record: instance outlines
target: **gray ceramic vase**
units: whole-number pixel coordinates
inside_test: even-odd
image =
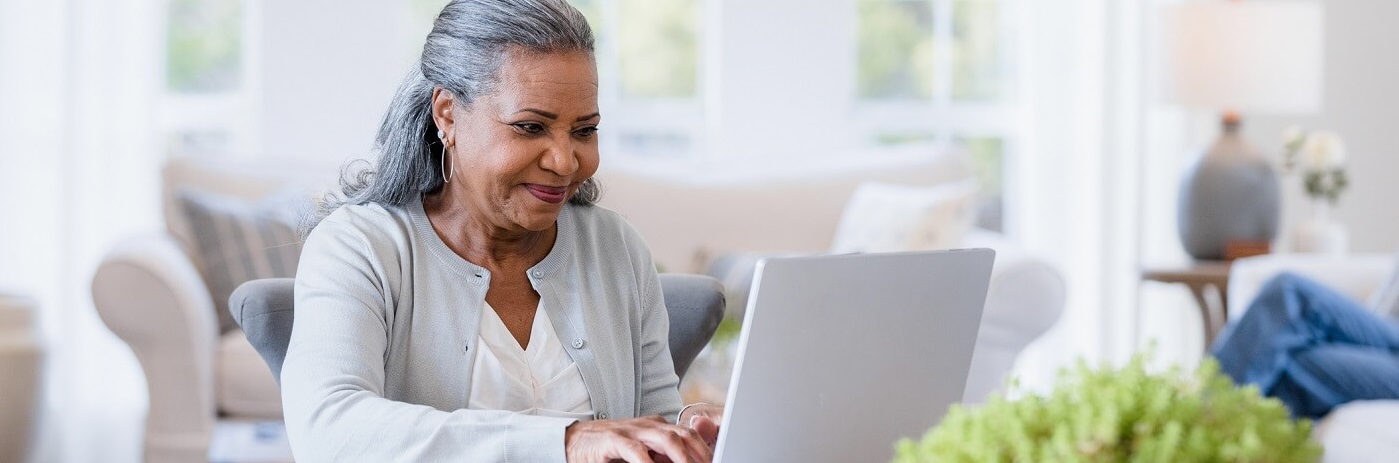
[[[1229,242],[1271,242],[1278,233],[1281,202],[1278,176],[1264,156],[1238,133],[1237,125],[1227,125],[1219,140],[1188,170],[1183,180],[1179,199],[1178,230],[1181,241],[1187,253],[1197,260],[1224,260]]]

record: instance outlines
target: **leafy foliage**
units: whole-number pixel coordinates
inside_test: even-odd
[[[620,18],[617,29],[620,75],[623,96],[636,98],[688,98],[696,95],[698,87],[700,5],[697,0],[621,0],[619,4]]]
[[[1047,396],[1032,395],[1013,401],[997,396],[979,408],[953,407],[939,426],[929,431],[919,442],[905,440],[897,443],[894,463],[961,462],[1313,462],[1320,460],[1321,447],[1309,439],[1312,426],[1308,420],[1293,421],[1281,401],[1261,397],[1256,387],[1236,387],[1209,358],[1190,376],[1175,368],[1163,375],[1148,374],[1146,367],[1150,355],[1136,355],[1124,368],[1090,368],[1082,361],[1073,369],[1061,372],[1053,393]]]
[[[932,3],[921,0],[858,0],[858,89],[860,97],[891,99],[925,99],[933,96],[933,67],[935,46]]]
[[[170,90],[181,93],[214,93],[236,89],[239,84],[241,68],[243,13],[241,0],[172,0],[168,7],[169,18],[167,50],[167,86]]]
[[[1309,196],[1316,198],[1324,198],[1333,204],[1337,202],[1341,193],[1349,186],[1349,180],[1345,170],[1341,168],[1335,168],[1324,170],[1308,170],[1303,177],[1305,190]]]

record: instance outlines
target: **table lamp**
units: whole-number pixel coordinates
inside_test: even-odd
[[[1217,260],[1267,252],[1278,231],[1281,205],[1278,175],[1259,149],[1240,135],[1241,113],[1292,115],[1318,111],[1322,103],[1322,7],[1314,1],[1263,0],[1257,1],[1193,1],[1165,7],[1163,17],[1167,100],[1188,107],[1222,111],[1222,133],[1188,170],[1182,181],[1178,213],[1178,234],[1187,253],[1198,260]]]

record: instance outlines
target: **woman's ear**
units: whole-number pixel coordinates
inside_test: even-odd
[[[430,106],[432,113],[432,117],[438,130],[444,134],[444,143],[452,138],[454,119],[455,95],[450,91],[439,86],[434,88]]]

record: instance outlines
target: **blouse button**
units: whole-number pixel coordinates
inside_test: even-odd
[[[585,341],[581,338],[577,338],[573,340],[572,345],[575,349],[580,349],[584,347],[585,343]]]

